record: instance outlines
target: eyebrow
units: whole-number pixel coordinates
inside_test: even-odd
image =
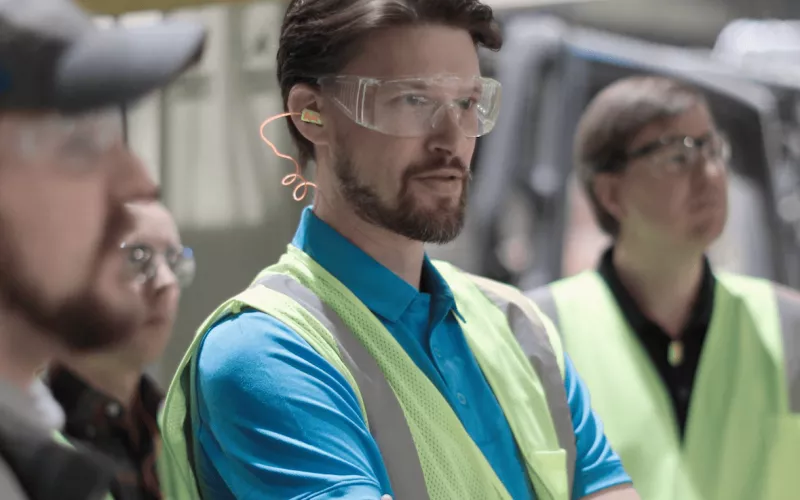
[[[664,147],[677,143],[688,137],[696,141],[706,142],[719,133],[715,130],[711,130],[703,134],[695,136],[678,134],[673,134],[662,136],[624,154],[629,159],[635,159],[642,156],[645,156]]]
[[[712,130],[705,133],[699,135],[695,135],[673,134],[664,136],[657,140],[666,142],[679,141],[684,139],[688,137],[694,140],[699,140],[703,141],[709,139],[715,135],[715,131]]]
[[[429,82],[424,78],[420,77],[419,79],[415,79],[403,82],[404,86],[414,89],[422,90],[426,90],[431,88]],[[475,82],[471,87],[465,86],[461,86],[453,87],[460,92],[482,93],[483,87],[480,83]]]
[[[161,251],[152,243],[143,238],[137,236],[124,243],[128,247],[146,247],[158,253],[173,252],[178,253],[182,253],[186,247],[180,243],[167,243]]]

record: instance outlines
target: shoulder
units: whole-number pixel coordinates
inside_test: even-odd
[[[793,306],[800,307],[800,292],[784,285],[762,278],[742,275],[723,271],[714,273],[717,282],[729,292],[748,300],[757,300],[757,298],[764,298],[770,296],[774,296],[782,306]]]
[[[517,288],[508,284],[488,278],[467,272],[445,261],[433,261],[434,265],[436,269],[448,283],[451,287],[455,285],[458,288],[453,292],[468,290],[472,287],[475,287],[494,302],[509,302],[518,303],[525,302],[524,294]]]
[[[280,360],[289,352],[301,355],[314,353],[313,349],[301,336],[275,317],[255,310],[247,310],[237,314],[226,317],[211,327],[206,334],[200,347],[198,365],[202,371],[229,371],[241,369],[254,362],[273,359]]]
[[[360,414],[357,396],[345,377],[300,335],[278,319],[261,312],[249,310],[222,320],[209,330],[198,354],[197,367],[197,387],[201,395],[202,406],[209,408],[238,408],[244,410],[284,407],[293,401],[301,401],[307,398],[329,401],[332,406],[348,408],[348,413],[354,408],[356,418]]]
[[[223,391],[235,387],[241,390],[258,388],[262,392],[268,388],[278,390],[282,388],[293,388],[318,379],[327,379],[339,375],[336,369],[311,346],[301,335],[276,318],[259,311],[247,310],[238,314],[227,317],[210,328],[200,347],[197,363],[197,376],[201,390],[216,388]]]
[[[583,272],[533,289],[526,292],[526,296],[535,303],[548,316],[556,322],[557,326],[561,328],[562,315],[573,310],[579,310],[584,313],[615,300],[612,292],[601,275],[597,272],[592,270]]]
[[[594,270],[588,270],[580,273],[557,280],[547,285],[541,287],[538,289],[553,289],[561,291],[564,290],[585,290],[590,286],[604,285],[604,281],[600,273]]]
[[[531,350],[541,346],[540,341],[547,342],[558,366],[561,376],[565,376],[563,358],[563,346],[556,326],[541,306],[537,304],[516,287],[497,281],[460,271],[458,272],[473,283],[477,288],[491,303],[502,311],[508,324],[526,356],[532,356]],[[535,356],[541,356],[545,354],[540,352]],[[452,270],[456,268],[447,264]]]
[[[230,489],[238,499],[259,491],[264,498],[309,498],[309,493],[317,493],[320,498],[378,497],[384,475],[379,454],[366,425],[355,391],[344,376],[297,333],[275,318],[264,313],[249,310],[220,321],[209,330],[201,348],[197,369],[199,424],[196,431],[201,447],[201,484],[210,491]]]

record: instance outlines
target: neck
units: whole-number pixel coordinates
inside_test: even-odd
[[[645,315],[657,324],[673,339],[679,339],[691,313],[701,285],[704,264],[702,252],[669,253],[662,249],[643,248],[627,242],[618,241],[614,248],[613,261],[615,269],[622,283]]]
[[[419,290],[421,278],[422,264],[424,257],[424,247],[423,243],[409,239],[365,221],[346,206],[344,200],[332,200],[328,197],[317,196],[314,205],[314,213],[352,243],[415,288]]]
[[[0,378],[9,382],[24,390],[28,390],[41,370],[45,368],[50,359],[59,352],[59,348],[54,345],[52,338],[32,325],[16,313],[0,306]]]
[[[81,378],[94,389],[114,399],[128,409],[133,401],[140,383],[142,371],[136,368],[130,368],[108,356],[96,356],[88,355],[65,360],[63,363],[66,367]]]

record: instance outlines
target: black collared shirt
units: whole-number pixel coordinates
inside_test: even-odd
[[[147,377],[142,377],[139,390],[128,410],[118,401],[94,389],[75,374],[62,367],[53,367],[48,373],[48,381],[53,395],[63,408],[66,416],[65,435],[72,440],[88,444],[114,459],[117,471],[110,491],[115,500],[161,500],[155,460],[160,444],[160,436],[157,424],[157,413],[163,395]]]
[[[613,265],[613,247],[605,252],[600,262],[598,271],[611,290],[629,325],[638,337],[661,377],[671,397],[681,437],[684,433],[695,376],[712,314],[714,299],[715,279],[707,259],[705,258],[701,286],[690,316],[683,330],[681,338],[683,345],[683,361],[675,367],[669,364],[669,346],[672,340],[662,328],[646,317],[622,283]]]

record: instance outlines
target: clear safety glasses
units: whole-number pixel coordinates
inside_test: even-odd
[[[403,137],[419,137],[430,133],[449,119],[468,137],[477,137],[487,134],[494,128],[500,111],[501,93],[501,83],[489,78],[477,77],[466,78],[448,75],[433,77],[384,80],[357,76],[328,76],[318,80],[324,94],[333,99],[352,120],[363,127],[389,135]]]
[[[3,148],[21,159],[28,161],[44,158],[58,158],[59,163],[72,167],[85,167],[107,154],[116,146],[124,143],[122,114],[119,109],[110,109],[102,111],[78,115],[52,115],[45,118],[36,117],[19,121],[12,125],[7,123],[8,133],[4,134]]]
[[[643,146],[627,155],[628,161],[645,157],[653,168],[656,175],[679,175],[687,172],[701,163],[702,158],[722,169],[726,168],[731,152],[730,144],[723,135],[715,133],[702,138],[684,137],[668,137],[657,140]]]

